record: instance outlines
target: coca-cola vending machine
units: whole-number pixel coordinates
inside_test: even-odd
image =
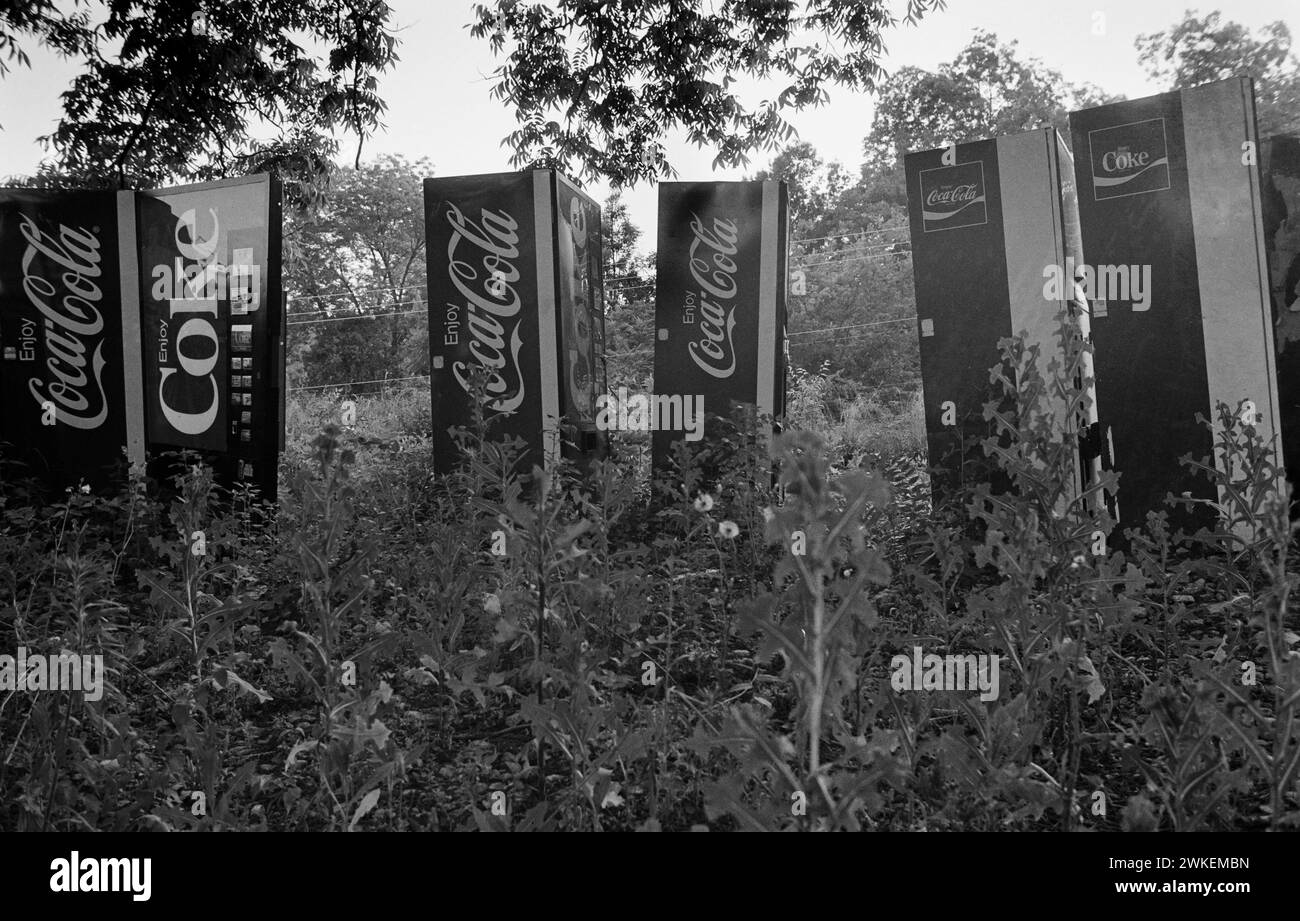
[[[705,417],[730,417],[735,404],[753,405],[759,416],[781,417],[785,410],[787,360],[785,346],[788,261],[788,191],[784,181],[747,181],[739,182],[667,182],[659,184],[654,389],[649,411],[654,469],[669,469],[675,444],[685,438],[692,423],[684,415],[693,410]],[[712,434],[706,421],[701,436],[706,443]]]
[[[135,209],[133,192],[2,189],[0,193],[0,396],[0,453],[21,465],[10,473],[18,478],[34,477],[47,488],[58,492],[83,482],[96,489],[112,487],[125,459],[138,464],[144,458],[139,313],[135,268]]]
[[[1061,137],[1050,128],[905,155],[905,164],[926,429],[934,498],[937,503],[961,487],[989,481],[997,491],[1008,487],[1005,476],[989,461],[981,445],[996,432],[984,418],[985,404],[997,399],[1006,413],[1016,409],[990,381],[990,369],[1002,363],[998,340],[1022,334],[1026,346],[1040,349],[1038,372],[1048,377],[1050,360],[1061,360],[1061,323],[1073,324],[1080,336],[1088,335],[1088,316],[1076,281],[1076,267],[1082,264],[1072,159]],[[1073,472],[1075,496],[1100,474],[1094,393],[1092,406],[1080,417],[1067,410],[1058,398],[1047,403],[1060,438],[1081,439],[1080,461]],[[1086,386],[1092,362],[1083,354],[1078,384]]]
[[[262,499],[276,501],[279,453],[283,444],[284,367],[283,362],[284,306],[281,288],[281,191],[277,179],[264,175],[140,192],[138,198],[139,269],[146,439],[156,475],[166,477],[173,469],[156,455],[186,449],[196,451],[213,467],[218,483],[255,485]]]
[[[606,388],[601,218],[600,205],[555,170],[532,170],[520,172],[425,179],[424,187],[429,303],[430,366],[435,470],[448,473],[460,460],[451,428],[472,428],[475,408],[471,400],[476,373],[483,378],[482,409],[490,439],[521,438],[526,447],[516,469],[525,474],[535,466],[551,466],[562,454],[581,463],[604,451],[604,434],[597,429],[596,398]]]
[[[1300,513],[1300,359],[1300,136],[1274,136],[1262,144],[1260,163],[1262,171],[1262,210],[1270,276],[1277,364],[1280,425],[1288,479],[1292,485],[1293,515]]]
[[[1167,494],[1214,501],[1223,499],[1208,479],[1179,462],[1187,454],[1198,460],[1213,456],[1211,433],[1195,418],[1198,414],[1218,425],[1217,404],[1221,402],[1252,423],[1267,443],[1281,431],[1262,209],[1252,80],[1235,78],[1188,89],[1084,110],[1070,114],[1084,251],[1097,282],[1092,328],[1099,409],[1112,435],[1120,522],[1124,528],[1142,525],[1148,512],[1169,510],[1176,525],[1208,524],[1214,515],[1207,505],[1171,509],[1163,502]]]

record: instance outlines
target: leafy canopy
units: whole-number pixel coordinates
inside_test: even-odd
[[[422,191],[423,178],[434,175],[434,164],[423,158],[412,161],[398,155],[384,155],[358,169],[342,168],[333,175],[328,198],[309,214],[290,215],[285,234],[285,284],[291,298],[291,366],[297,386],[316,386],[338,382],[403,378],[428,372],[428,331],[419,314],[426,306],[425,230]]]
[[[0,7],[0,78],[11,71],[10,65],[31,66],[19,40],[34,39],[61,54],[84,61],[84,68],[63,96],[63,118],[46,141],[57,153],[57,165],[46,166],[46,176],[79,185],[159,185],[179,178],[202,179],[265,169],[302,182],[287,189],[290,197],[312,198],[338,147],[332,132],[342,128],[364,138],[379,125],[386,106],[378,94],[378,76],[397,60],[395,36],[387,29],[391,10],[380,0],[233,0],[204,4],[188,0],[113,0],[105,3],[77,0],[73,4],[40,1]],[[249,127],[266,127],[270,141],[254,140]]]
[[[1265,25],[1253,36],[1247,27],[1233,21],[1223,22],[1218,11],[1199,17],[1188,11],[1182,20],[1166,30],[1138,36],[1135,42],[1140,62],[1152,77],[1172,89],[1186,88],[1234,76],[1254,77],[1260,132],[1262,136],[1300,131],[1300,65],[1292,51],[1292,38],[1288,27],[1280,21]]]
[[[885,172],[896,168],[903,153],[1024,131],[1051,124],[1068,137],[1067,114],[1072,109],[1097,105],[1110,99],[1091,85],[1073,85],[1038,59],[1019,56],[1017,42],[1003,43],[993,34],[980,30],[957,56],[933,72],[914,67],[901,67],[881,93],[871,131],[863,145],[869,167]]]
[[[882,32],[898,23],[885,0],[615,0],[554,0],[550,3],[498,0],[476,6],[471,35],[488,40],[496,53],[510,52],[493,74],[493,94],[514,108],[520,126],[507,137],[515,165],[544,164],[625,185],[675,173],[664,155],[662,139],[670,129],[682,128],[691,142],[716,149],[715,165],[747,165],[750,152],[787,142],[795,135],[784,114],[827,102],[830,85],[871,91],[881,76]],[[738,76],[785,83],[775,98],[751,107],[740,99]],[[944,0],[908,0],[904,21],[914,23],[928,11],[944,7]]]

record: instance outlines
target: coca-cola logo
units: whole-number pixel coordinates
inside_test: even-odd
[[[1090,131],[1089,139],[1095,199],[1107,199],[1164,190],[1170,188],[1170,178],[1164,119],[1158,118]]]
[[[195,209],[188,209],[178,217],[173,234],[176,251],[194,265],[184,271],[184,298],[169,298],[167,314],[159,323],[159,369],[158,392],[159,406],[168,424],[179,434],[196,437],[209,432],[217,419],[221,403],[217,371],[221,356],[221,338],[217,332],[218,299],[202,296],[210,278],[225,271],[219,263],[220,222],[216,210],[208,209],[212,230],[206,235],[200,234]],[[175,351],[175,365],[171,364],[169,353]],[[180,323],[172,336],[171,324]]]
[[[1109,151],[1104,154],[1101,162],[1102,168],[1106,173],[1130,172],[1147,167],[1151,161],[1150,155],[1146,152],[1130,152],[1127,147],[1122,147],[1115,151]]]
[[[981,225],[987,222],[987,208],[982,162],[975,161],[920,171],[920,183],[923,230],[927,232]]]
[[[927,195],[926,202],[927,206],[944,205],[954,206],[974,202],[979,198],[977,187],[973,184],[951,186],[933,190]]]
[[[467,219],[457,206],[449,203],[446,218],[453,231],[447,243],[447,269],[450,281],[465,300],[465,323],[470,336],[468,351],[478,365],[488,370],[490,374],[486,387],[489,409],[502,413],[514,412],[523,404],[526,393],[519,357],[522,346],[521,301],[515,286],[520,281],[520,272],[515,262],[519,256],[518,222],[506,212],[482,210],[479,225]],[[469,363],[457,360],[452,367],[453,374],[464,391],[469,392]],[[477,252],[457,254],[462,243],[469,243]]]
[[[20,233],[28,245],[21,260],[24,294],[44,318],[47,379],[30,378],[29,390],[39,406],[54,403],[56,421],[81,430],[99,429],[108,416],[108,401],[103,387],[105,322],[98,306],[104,295],[96,280],[101,276],[100,240],[87,230],[60,225],[56,237],[43,231],[24,214],[20,218]],[[32,271],[38,256],[64,271],[57,272],[62,289],[55,282]]]
[[[739,233],[735,221],[715,217],[710,229],[699,216],[693,213],[691,228],[694,237],[689,250],[689,265],[692,278],[698,287],[699,325],[702,338],[689,344],[688,349],[697,366],[713,377],[723,379],[731,377],[737,367],[733,337],[736,303],[738,266],[733,257],[737,254]]]

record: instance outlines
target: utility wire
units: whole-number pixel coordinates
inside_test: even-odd
[[[416,380],[428,380],[430,375],[415,375],[401,378],[389,378],[364,381],[351,381],[301,387],[287,388],[291,392],[326,389],[343,388],[353,386],[378,383],[383,384]]]
[[[422,309],[409,311],[394,311],[323,318],[311,320],[300,320],[287,322],[287,326],[315,325],[325,323],[356,320],[373,320],[394,317],[420,315],[427,315],[427,311]],[[393,306],[404,306],[402,303]],[[405,302],[409,303],[419,303],[417,302]]]
[[[917,319],[916,314],[904,317],[843,326],[793,332],[787,334],[787,338],[825,332],[832,332],[878,326],[911,321]]]
[[[818,237],[796,239],[791,241],[792,245],[796,244],[814,242],[830,239],[853,238],[851,237],[877,235],[894,232],[903,232],[909,228],[900,227],[898,228],[880,228],[840,234],[834,234]]]

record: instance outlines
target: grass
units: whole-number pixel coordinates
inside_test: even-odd
[[[503,477],[511,451],[468,438],[471,463],[451,478],[432,475],[427,393],[422,387],[357,398],[344,426],[340,393],[304,392],[291,399],[281,505],[267,521],[223,497],[199,468],[165,504],[145,484],[33,508],[11,483],[0,507],[0,646],[104,655],[110,680],[102,701],[74,692],[0,693],[0,827],[19,829],[738,829],[1253,829],[1293,827],[1297,820],[1296,619],[1290,607],[1290,528],[1283,505],[1254,499],[1229,514],[1251,516],[1251,543],[1171,533],[1160,518],[1124,553],[1095,554],[1091,537],[1105,512],[1078,507],[1055,517],[1070,453],[1053,451],[1034,418],[989,420],[1048,463],[1010,452],[1000,461],[1017,491],[993,497],[984,486],[939,509],[930,508],[918,398],[897,406],[861,396],[838,405],[805,387],[794,403],[799,426],[778,441],[780,481],[741,426],[722,459],[695,458],[651,495],[643,439],[630,438],[583,482],[562,471],[544,486]],[[894,690],[890,661],[920,645],[926,652],[1001,655],[1001,694],[990,702],[955,689]],[[1267,454],[1246,452],[1242,478],[1269,479]]]

